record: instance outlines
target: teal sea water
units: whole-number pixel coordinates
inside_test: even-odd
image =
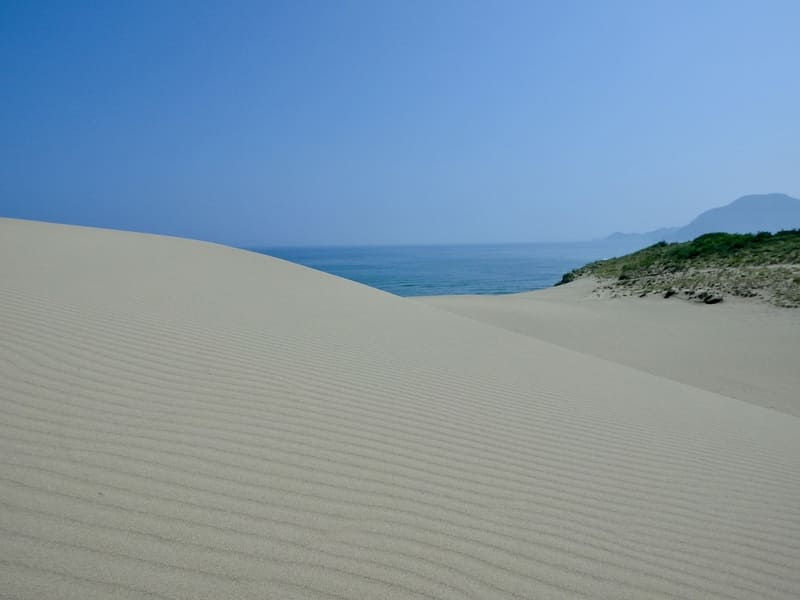
[[[251,249],[258,252],[280,258],[352,280],[401,296],[465,294],[503,294],[534,290],[552,286],[567,272],[588,262],[627,253],[639,247],[619,242],[588,242],[584,243],[542,243],[487,245],[388,246],[370,247],[296,247]]]

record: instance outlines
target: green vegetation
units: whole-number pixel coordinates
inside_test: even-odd
[[[565,274],[557,286],[588,275],[603,280],[605,290],[617,295],[662,293],[667,297],[677,294],[709,303],[719,302],[724,294],[747,297],[757,296],[778,305],[791,307],[800,306],[800,230],[789,230],[776,233],[741,234],[713,233],[703,235],[690,242],[674,243],[659,242],[649,247],[625,256],[595,262]]]

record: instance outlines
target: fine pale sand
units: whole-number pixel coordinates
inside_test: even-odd
[[[661,296],[612,298],[601,298],[593,294],[597,281],[586,278],[567,285],[540,291],[502,296],[445,296],[421,298],[421,302],[467,317],[701,388],[800,417],[800,311],[729,297],[722,304],[706,305],[675,298],[665,300]]]
[[[180,239],[0,219],[0,597],[18,599],[168,598],[193,599],[268,598],[796,598],[800,593],[800,419],[489,325],[258,254]]]

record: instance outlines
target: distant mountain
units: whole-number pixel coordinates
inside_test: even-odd
[[[744,196],[725,206],[708,210],[702,213],[686,226],[671,228],[663,228],[648,232],[631,234],[615,233],[605,239],[611,241],[640,241],[644,243],[662,241],[688,241],[706,233],[718,232],[735,233],[754,233],[762,231],[776,232],[780,230],[800,228],[800,200],[781,193]]]
[[[702,234],[713,232],[742,233],[751,233],[763,231],[775,232],[784,229],[793,229],[800,228],[800,200],[784,194],[745,195],[726,206],[709,210],[701,214],[689,224],[678,231],[679,241],[691,240]]]
[[[604,239],[611,241],[629,241],[633,242],[638,241],[650,241],[655,242],[669,239],[677,233],[680,228],[678,227],[666,227],[644,233],[628,233],[616,232]]]

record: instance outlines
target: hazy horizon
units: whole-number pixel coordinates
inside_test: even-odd
[[[246,247],[434,245],[591,241],[616,232],[638,232],[687,224],[700,213],[744,195],[777,192],[800,197],[798,137],[795,30],[800,8],[796,2],[606,2],[269,3],[117,4],[6,3],[0,7],[0,76],[4,109],[0,114],[0,215],[182,236]]]

